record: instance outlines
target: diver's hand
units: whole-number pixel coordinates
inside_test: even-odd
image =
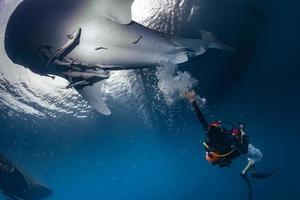
[[[190,90],[192,91],[188,91],[184,92],[184,95],[191,103],[195,101],[196,99],[196,94],[194,90]]]

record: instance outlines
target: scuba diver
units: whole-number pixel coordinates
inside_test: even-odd
[[[251,177],[264,179],[274,174],[276,170],[269,173],[260,173],[256,172],[255,167],[255,163],[262,159],[262,155],[261,151],[249,143],[249,136],[244,132],[245,127],[245,123],[241,123],[237,126],[235,126],[229,122],[215,121],[209,124],[196,101],[196,93],[192,90],[184,93],[184,95],[190,102],[196,113],[205,134],[205,141],[203,144],[205,148],[206,152],[206,157],[207,161],[213,165],[217,165],[220,167],[229,167],[234,159],[242,155],[246,156],[248,160],[246,167],[241,171],[241,176],[247,181],[248,185],[250,185],[249,181],[246,175],[248,171],[252,170]],[[230,124],[232,126],[230,130],[225,128],[226,124]]]

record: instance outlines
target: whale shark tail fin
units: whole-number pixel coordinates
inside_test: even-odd
[[[75,87],[75,88],[78,92],[89,104],[93,106],[96,111],[104,115],[110,115],[111,113],[110,109],[107,106],[103,98],[103,95],[101,91],[100,90],[105,80],[103,80],[98,82],[97,82],[92,85],[87,85],[83,87]]]
[[[201,34],[201,36],[202,40],[206,42],[208,48],[217,49],[234,53],[235,51],[235,49],[230,46],[225,44],[214,34],[210,32],[204,30],[200,30]]]
[[[194,39],[175,36],[174,35],[171,39],[172,42],[176,47],[172,53],[176,56],[175,57],[173,61],[174,63],[178,64],[186,62],[189,58],[199,56],[203,54],[209,49],[217,49],[234,53],[236,51],[231,47],[223,43],[212,33],[202,30],[201,31],[201,39]]]

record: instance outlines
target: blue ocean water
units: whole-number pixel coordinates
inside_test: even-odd
[[[121,104],[113,108],[113,114],[108,117],[92,113],[92,117],[80,119],[70,116],[59,115],[56,119],[50,118],[40,119],[35,116],[21,114],[11,117],[7,116],[7,110],[1,110],[1,129],[0,152],[6,155],[25,171],[50,187],[55,192],[48,200],[75,199],[102,199],[109,200],[122,199],[195,200],[201,199],[214,200],[218,199],[229,200],[247,199],[247,187],[237,172],[247,163],[243,157],[234,162],[235,169],[222,169],[208,164],[204,158],[204,150],[202,146],[203,134],[199,123],[189,104],[184,99],[170,106],[153,99],[155,90],[150,87],[147,95],[151,105],[147,120],[138,116],[139,109],[123,109]],[[248,23],[241,19],[230,20],[232,15],[241,15],[241,13],[231,13],[220,19],[211,14],[209,19],[202,24],[222,36],[231,44],[246,53],[237,55],[233,58],[213,51],[201,58],[193,60],[189,65],[181,67],[187,70],[200,81],[195,91],[208,99],[205,112],[210,120],[220,119],[235,122],[244,121],[247,125],[246,130],[253,144],[261,150],[264,156],[262,161],[257,164],[258,170],[266,171],[279,167],[279,172],[267,180],[252,180],[254,200],[266,199],[277,200],[289,198],[298,200],[300,193],[297,188],[299,176],[297,172],[299,165],[298,157],[299,135],[298,131],[300,104],[299,85],[299,40],[300,30],[297,26],[299,2],[290,3],[278,1],[261,1],[261,10],[254,10],[254,17],[248,19]],[[210,63],[212,69],[221,63],[224,68],[216,68],[205,73],[199,69],[199,64]],[[230,11],[230,5],[224,6],[219,1],[215,1],[219,8],[223,8],[223,12]],[[219,13],[213,3],[205,10]],[[235,66],[228,71],[225,62]],[[236,39],[239,34],[246,35]],[[248,24],[254,19],[253,25]],[[244,28],[250,28],[250,33]]]

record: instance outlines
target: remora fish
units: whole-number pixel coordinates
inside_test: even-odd
[[[131,7],[133,0],[28,0],[24,0],[14,11],[10,17],[6,30],[5,39],[5,49],[9,57],[14,63],[25,66],[34,72],[43,75],[53,74],[63,77],[70,81],[70,86],[72,86],[99,112],[106,115],[111,114],[100,94],[99,88],[106,78],[99,77],[98,74],[94,77],[78,74],[92,68],[95,70],[102,69],[108,70],[131,69],[145,67],[152,67],[161,62],[172,62],[177,64],[186,62],[191,57],[198,56],[206,52],[207,49],[214,48],[225,50],[232,50],[230,47],[218,42],[217,38],[212,34],[208,32],[202,31],[202,39],[193,39],[178,37],[166,37],[131,20]],[[95,47],[104,46],[109,50],[100,53],[95,51]],[[76,77],[69,77],[70,71],[74,71],[77,73]],[[132,41],[136,41],[137,38],[144,38],[134,45],[132,45]]]

